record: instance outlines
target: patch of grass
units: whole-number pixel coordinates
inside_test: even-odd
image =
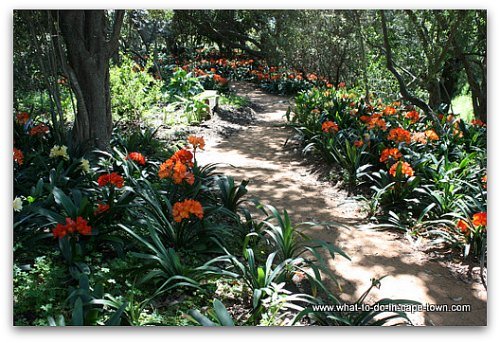
[[[469,122],[473,119],[474,119],[474,114],[471,95],[467,94],[466,94],[455,97],[452,101],[453,112],[459,114],[460,118],[461,118],[466,121]]]
[[[233,106],[239,108],[245,107],[250,105],[250,101],[245,97],[243,97],[233,94],[221,94],[219,100],[219,104],[224,105],[228,105]]]

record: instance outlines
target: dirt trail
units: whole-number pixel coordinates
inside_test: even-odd
[[[363,229],[364,220],[360,205],[343,191],[333,188],[331,184],[320,181],[298,152],[284,145],[294,132],[285,127],[284,114],[288,107],[288,98],[266,94],[251,84],[240,82],[233,85],[240,96],[246,96],[259,108],[255,122],[246,129],[227,138],[208,140],[205,150],[197,155],[199,163],[228,163],[235,167],[223,167],[222,171],[238,180],[250,179],[249,194],[259,198],[262,202],[271,204],[281,210],[286,207],[295,223],[312,220],[318,222],[339,221],[348,227],[316,228],[308,232],[310,236],[328,241],[340,247],[352,258],[351,262],[340,257],[330,261],[330,268],[338,277],[342,290],[336,290],[344,301],[355,301],[371,283],[370,279],[387,275],[382,281],[381,288],[373,291],[371,300],[383,298],[396,298],[409,299],[432,304],[471,304],[471,312],[448,313],[440,312],[417,313],[409,315],[415,325],[486,325],[486,292],[481,284],[474,282],[466,282],[453,275],[443,262],[430,260],[429,255],[417,249],[401,234]]]

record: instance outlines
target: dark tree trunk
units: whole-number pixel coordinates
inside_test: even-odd
[[[111,38],[107,40],[106,29],[107,21],[105,11],[101,10],[87,11],[59,11],[60,25],[61,31],[65,41],[68,63],[67,68],[71,84],[77,99],[77,112],[72,133],[72,149],[77,155],[95,148],[104,150],[108,149],[112,130],[111,106],[109,76],[109,62],[110,58],[117,47],[119,32],[123,18],[123,11],[117,11],[114,28]]]

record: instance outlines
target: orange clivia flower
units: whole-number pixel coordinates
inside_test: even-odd
[[[345,82],[341,82],[338,84],[338,88],[345,88],[346,87],[346,83]]]
[[[217,74],[214,74],[213,78],[215,82],[219,83],[221,85],[226,85],[228,82],[229,81],[225,78]]]
[[[411,136],[410,132],[402,128],[397,127],[399,128],[394,128],[390,130],[387,139],[396,142],[396,143],[405,142],[408,144],[411,142]]]
[[[487,212],[481,212],[474,214],[472,218],[472,222],[475,227],[481,227],[479,226],[486,227],[487,225]]]
[[[335,122],[331,121],[325,121],[322,125],[322,131],[327,133],[338,132],[339,129],[337,124]]]
[[[471,125],[483,127],[487,126],[486,125],[482,120],[478,119],[474,119],[471,121]]]
[[[402,153],[400,152],[398,148],[387,148],[382,151],[379,161],[383,163],[388,162],[390,157],[391,158],[396,161],[398,160],[402,157]]]
[[[21,112],[16,114],[16,120],[19,124],[23,125],[27,123],[29,121],[30,117],[30,115],[26,112]]]
[[[410,119],[412,123],[417,123],[420,117],[418,111],[410,111],[405,114],[405,118]]]
[[[402,174],[408,176],[406,177],[410,177],[414,175],[414,171],[409,163],[400,161],[398,161],[391,166],[389,172],[393,177],[396,177],[397,170],[400,164],[401,166],[401,172]]]
[[[96,210],[94,211],[94,215],[96,215],[96,216],[105,212],[109,210],[110,209],[110,205],[106,204],[98,204],[98,206]]]
[[[487,187],[487,175],[484,175],[481,179],[481,180],[483,184],[483,188],[486,189]]]
[[[24,160],[24,156],[22,151],[20,149],[14,148],[13,149],[13,158],[14,160],[19,166],[23,164]]]
[[[457,223],[456,227],[465,235],[467,235],[469,232],[470,231],[469,226],[465,220],[460,219]]]
[[[424,132],[413,132],[415,133],[411,133],[411,140],[414,142],[418,142],[422,144],[427,144],[427,140],[426,135]]]
[[[204,214],[203,209],[201,203],[195,200],[191,199],[187,199],[181,202],[176,202],[173,207],[172,212],[173,217],[176,222],[180,222],[184,219],[189,219],[191,214],[202,220]]]
[[[312,82],[316,81],[319,78],[313,73],[311,73],[307,75],[307,79]]]
[[[194,174],[187,169],[194,166],[193,160],[193,155],[189,150],[181,149],[175,153],[172,157],[160,165],[158,175],[161,179],[166,178],[171,178],[175,184],[179,184],[185,181],[190,185],[194,184]]]
[[[433,141],[438,140],[439,140],[439,136],[437,134],[433,129],[430,129],[425,131],[425,134],[428,139]]]
[[[49,128],[47,125],[43,124],[40,124],[35,126],[30,130],[29,135],[32,136],[36,136],[46,134],[48,131],[49,133]]]
[[[69,234],[78,233],[84,235],[91,235],[92,228],[88,225],[87,220],[79,216],[76,221],[71,218],[66,218],[66,224],[57,224],[55,228],[52,231],[53,236],[56,238],[62,238]]]
[[[391,106],[386,106],[383,111],[383,114],[386,115],[393,115],[397,113],[397,112],[396,108],[395,108]]]
[[[128,154],[126,159],[129,159],[141,165],[145,165],[146,164],[146,160],[144,156],[141,153],[137,152],[132,152]]]
[[[380,128],[384,132],[387,128],[385,120],[381,118],[381,114],[380,113],[376,113],[369,117],[369,118],[367,122],[368,129]]]
[[[364,144],[365,143],[361,140],[358,140],[354,142],[353,145],[358,148],[362,147]]]
[[[113,173],[109,173],[101,175],[97,180],[99,187],[103,187],[109,184],[110,184],[118,188],[122,188],[124,185],[124,180],[122,176],[115,172],[111,172]]]
[[[195,150],[198,148],[200,148],[202,150],[204,150],[205,144],[204,138],[203,137],[199,137],[192,135],[188,137],[188,142],[192,145],[194,150]]]

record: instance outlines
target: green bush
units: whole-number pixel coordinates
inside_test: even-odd
[[[162,105],[166,100],[162,90],[162,82],[154,78],[147,70],[153,65],[150,59],[143,68],[125,55],[121,55],[121,63],[110,68],[110,80],[112,108],[113,115],[117,118],[123,118],[131,120],[135,120],[140,119],[152,113],[159,112]]]

